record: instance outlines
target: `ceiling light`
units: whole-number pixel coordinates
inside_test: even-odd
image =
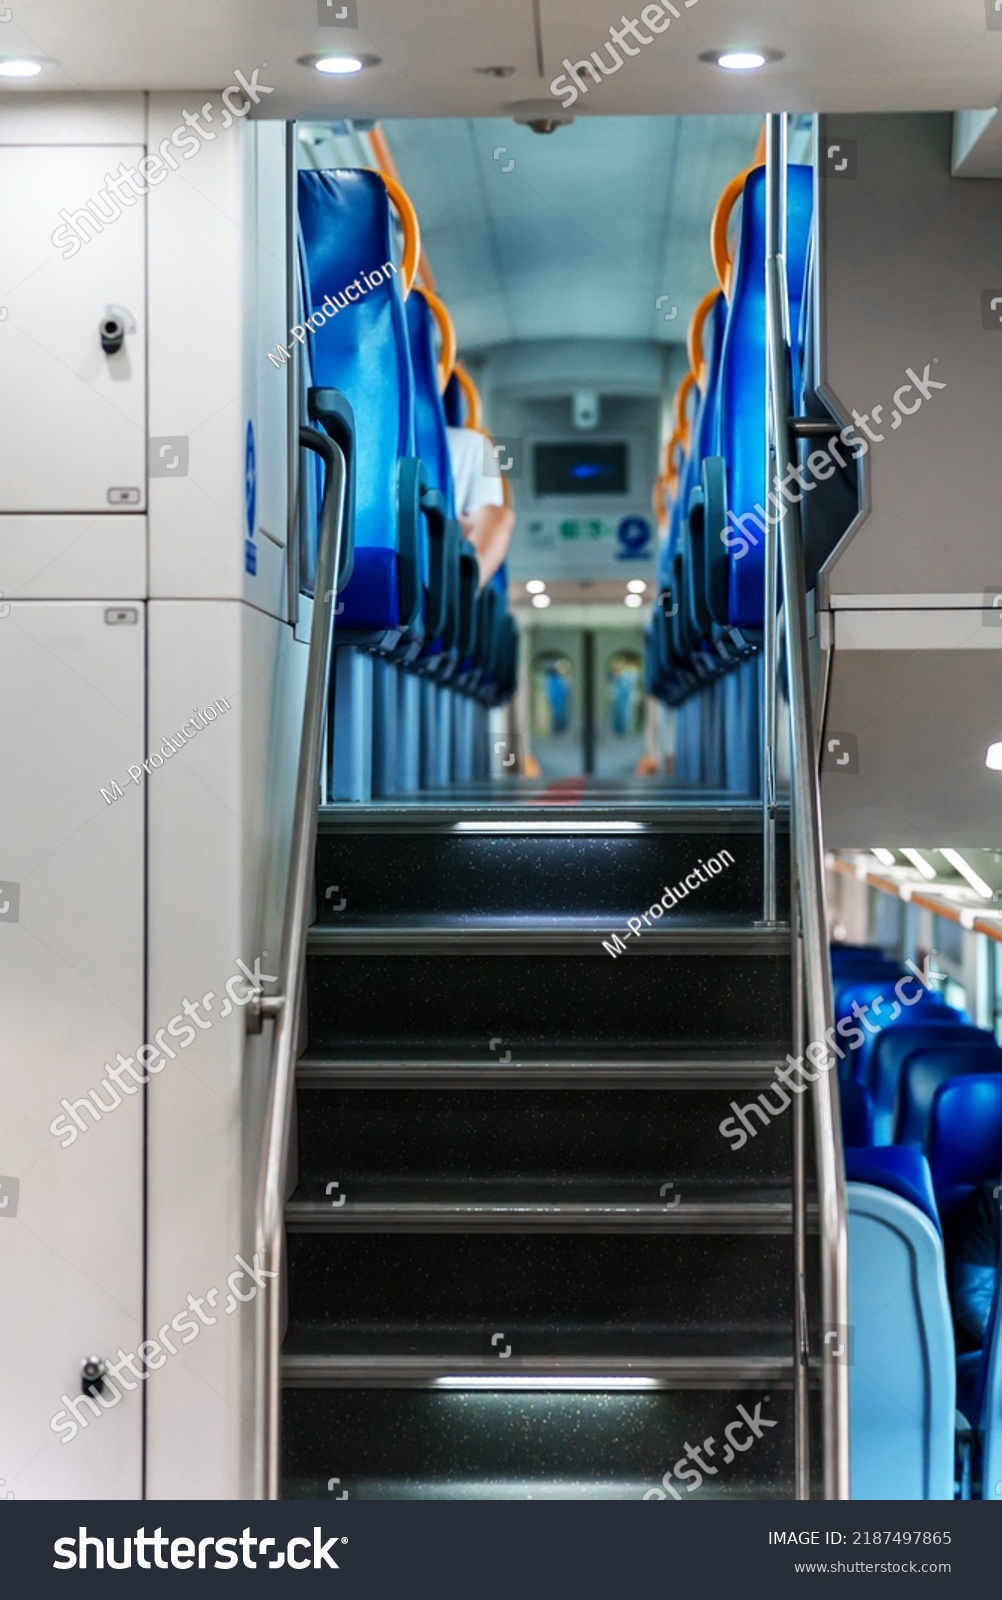
[[[997,742],[990,745],[986,753],[985,764],[989,769],[998,771],[1002,769],[1002,742]]]
[[[765,64],[765,57],[756,52],[733,52],[721,55],[718,59],[718,65],[725,70],[744,71],[757,69]]]
[[[347,75],[357,73],[363,69],[363,64],[357,57],[345,56],[332,56],[319,59],[315,64],[316,70],[322,73],[332,75]]]
[[[526,591],[531,595],[541,594],[545,591],[546,585],[544,581],[540,580],[529,580],[526,584]]]
[[[644,595],[647,585],[645,580],[634,579],[627,582],[627,588],[630,593]]]
[[[5,59],[0,62],[0,76],[11,78],[28,78],[38,75],[42,70],[40,63],[36,61],[24,59]]]
[[[641,607],[644,603],[642,595],[635,593],[628,593],[624,599],[624,604],[630,608],[636,608]]]
[[[891,867],[895,865],[896,859],[893,852],[883,847],[873,847],[870,853],[884,866]]]
[[[936,876],[935,870],[916,849],[902,847],[901,853],[916,867],[924,878],[930,881],[935,880]]]
[[[534,607],[541,608],[548,608],[551,604],[551,597],[545,593],[535,593],[532,597],[532,603]]]
[[[710,51],[701,54],[700,59],[728,71],[750,71],[759,69],[765,65],[782,59],[782,52],[771,50],[758,49],[736,50]]]
[[[339,53],[341,54],[328,53],[324,54],[311,54],[298,58],[298,64],[311,68],[322,74],[332,76],[345,76],[357,74],[367,67],[378,65],[380,60],[377,56],[367,54]]]
[[[953,849],[940,848],[939,852],[982,898],[989,900],[993,899],[993,890],[973,869],[959,852]]]

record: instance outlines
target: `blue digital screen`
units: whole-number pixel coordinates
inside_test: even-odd
[[[537,496],[558,495],[588,495],[621,496],[627,494],[627,447],[625,443],[614,443],[583,441],[572,443],[544,443],[536,445],[534,451],[534,487]]]

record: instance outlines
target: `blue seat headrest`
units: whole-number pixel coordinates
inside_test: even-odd
[[[944,1210],[952,1210],[975,1184],[1002,1173],[1002,1074],[974,1074],[954,1078],[940,1086],[934,1097],[930,1119],[929,1158],[937,1195]]]
[[[1002,1051],[993,1043],[983,1045],[961,1041],[942,1045],[930,1044],[909,1054],[903,1065],[899,1089],[895,1142],[924,1146],[929,1130],[929,1121],[935,1096],[944,1083],[956,1077],[1002,1072]]]
[[[413,384],[403,301],[393,258],[392,221],[389,198],[381,175],[373,171],[352,168],[299,172],[299,214],[308,314],[319,311],[326,319],[309,337],[314,384],[338,388],[352,404],[360,446],[357,459],[355,548],[396,545],[395,468],[399,458],[414,455]]]
[[[763,403],[766,368],[765,282],[765,169],[754,168],[745,182],[730,305],[724,342],[719,403],[719,453],[727,461],[728,505],[736,519],[754,515],[755,505],[768,509],[766,475],[765,409]],[[787,275],[791,327],[798,328],[813,207],[813,169],[806,165],[790,165],[787,170]],[[764,613],[764,531],[754,544],[749,543],[741,559],[731,559],[729,581],[729,620],[739,625],[761,627]]]
[[[434,318],[424,294],[416,287],[409,296],[405,307],[414,385],[416,452],[426,467],[430,486],[445,495],[447,517],[454,517],[453,484],[444,406],[439,388],[438,366],[434,337]]]
[[[701,399],[693,432],[694,446],[693,453],[698,468],[705,457],[717,453],[719,389],[724,335],[726,327],[728,305],[725,294],[719,293],[703,328],[703,353],[707,376],[705,389]]]
[[[913,1204],[942,1232],[929,1164],[922,1153],[909,1148],[882,1146],[846,1149],[845,1160],[847,1181],[867,1184],[889,1190]]]

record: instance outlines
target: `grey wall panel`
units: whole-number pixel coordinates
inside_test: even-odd
[[[864,461],[868,512],[828,566],[824,595],[831,596],[953,594],[973,604],[1002,577],[1002,456],[997,437],[1002,387],[1002,316],[983,321],[983,305],[1002,293],[1002,185],[951,178],[951,118],[941,114],[822,116],[819,132],[823,370],[828,394],[840,416],[869,415],[875,435]],[[930,379],[944,384],[894,427],[895,394],[909,379],[908,368],[922,378],[928,365]],[[913,407],[915,388],[901,398]],[[834,169],[850,155],[841,176]]]
[[[1002,774],[984,766],[988,746],[1002,738],[1002,630],[993,631],[984,612],[919,613],[895,612],[838,613],[822,751],[822,799],[825,843],[829,849],[882,846],[1002,847]]]

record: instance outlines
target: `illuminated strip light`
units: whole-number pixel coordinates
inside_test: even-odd
[[[645,831],[649,824],[641,822],[582,822],[572,821],[558,822],[538,821],[539,822],[503,821],[461,821],[453,824],[453,832],[520,832],[533,833],[552,832],[617,833]]]
[[[902,847],[901,852],[919,871],[927,881],[936,881],[936,871],[925,859],[917,849]]]
[[[570,1376],[564,1375],[517,1377],[512,1376],[448,1375],[435,1378],[435,1386],[440,1388],[497,1390],[501,1389],[542,1390],[592,1390],[596,1391],[649,1389],[658,1387],[658,1380],[650,1377],[604,1376]]]
[[[883,865],[890,868],[896,864],[896,858],[893,852],[883,847],[873,847],[870,853]]]
[[[988,900],[993,899],[993,890],[974,870],[959,852],[950,848],[940,848],[939,852],[958,873],[962,876],[981,898]]]

